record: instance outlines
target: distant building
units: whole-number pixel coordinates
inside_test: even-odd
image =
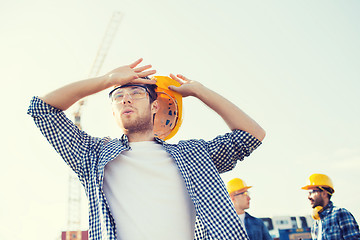
[[[61,235],[61,240],[88,240],[88,231],[63,231]]]
[[[311,228],[313,220],[310,215],[306,216],[276,216],[271,218],[265,217],[267,218],[261,218],[265,225],[268,229],[271,236],[275,239],[281,239],[280,236],[280,230],[283,230],[281,234],[289,233],[287,234],[292,234],[297,231],[298,233],[305,232],[301,234],[308,234],[310,228]],[[302,238],[305,239],[307,238]]]

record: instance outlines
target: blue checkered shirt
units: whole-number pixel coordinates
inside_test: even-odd
[[[359,227],[355,219],[351,213],[345,209],[334,206],[332,202],[330,201],[323,211],[319,213],[321,219],[314,221],[313,226],[311,231],[313,240],[318,239],[318,235],[320,220],[322,225],[322,239],[331,240],[343,240],[341,239],[353,240],[360,239]]]
[[[240,220],[235,211],[224,184],[219,174],[233,169],[238,160],[242,160],[262,143],[248,133],[240,130],[236,130],[218,137],[210,141],[198,140],[181,141],[177,144],[169,144],[157,138],[156,139],[173,158],[183,178],[188,192],[194,204],[196,212],[196,223],[194,235],[194,239],[211,239],[215,240],[248,239],[241,225]],[[117,157],[123,151],[130,150],[127,137],[123,134],[120,139],[101,138],[91,137],[71,122],[62,111],[47,104],[35,96],[31,102],[28,112],[33,118],[37,126],[50,143],[77,175],[85,189],[89,204],[89,233],[90,239],[99,240],[113,240],[117,238],[116,227],[103,191],[104,168],[107,163]],[[160,226],[161,231],[167,231]]]

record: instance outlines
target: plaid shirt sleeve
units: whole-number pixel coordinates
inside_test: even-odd
[[[342,239],[360,239],[360,236],[359,227],[355,219],[351,213],[345,209],[343,208],[339,208],[337,213],[338,217],[338,224],[339,224],[342,237]]]
[[[212,140],[207,143],[208,150],[213,161],[219,173],[223,173],[232,169],[236,166],[237,161],[242,161],[246,157],[250,155],[257,147],[261,145],[261,142],[250,134],[244,131],[240,130],[235,130],[231,132],[224,135],[219,136]]]
[[[320,213],[321,220],[314,221],[312,229],[312,236],[314,240],[318,239],[318,234],[320,222],[321,221],[322,229],[322,239],[328,239],[332,240],[345,239],[351,240],[360,239],[359,227],[354,217],[349,211],[344,208],[339,208],[333,205],[334,204],[330,201],[328,205],[324,209],[324,211]]]
[[[85,185],[91,168],[92,163],[88,160],[94,159],[89,157],[89,151],[94,153],[98,147],[99,149],[100,139],[91,137],[83,131],[82,131],[71,121],[67,118],[64,112],[49,105],[35,96],[31,101],[28,111],[28,114],[32,116],[37,126],[48,141],[78,176],[82,184]]]
[[[183,177],[190,196],[194,203],[198,219],[195,229],[195,239],[225,239],[229,240],[248,239],[246,233],[241,226],[240,219],[237,215],[228,194],[225,186],[219,174],[232,169],[238,160],[242,160],[247,156],[261,144],[261,142],[248,133],[241,130],[235,130],[224,135],[218,136],[214,139],[209,141],[201,140],[191,140],[181,141],[177,144],[164,144],[165,149],[170,153],[175,160]]]

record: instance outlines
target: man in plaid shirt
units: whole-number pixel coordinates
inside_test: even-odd
[[[151,70],[151,65],[139,66],[143,59],[139,59],[133,63],[116,69],[102,76],[73,83],[56,90],[40,98],[34,96],[28,111],[45,137],[77,175],[85,189],[89,202],[89,239],[117,239],[126,240],[149,239],[164,240],[173,239],[248,239],[241,225],[219,174],[233,169],[238,160],[242,160],[258,147],[265,136],[264,130],[253,120],[231,102],[197,82],[180,75],[170,75],[171,78],[179,83],[179,87],[169,86],[169,89],[180,94],[184,97],[192,96],[197,98],[220,115],[232,131],[209,141],[199,140],[181,141],[177,144],[169,144],[154,136],[154,116],[159,110],[159,103],[155,96],[154,88],[156,80],[145,79],[157,71]],[[79,100],[110,87],[116,87],[110,94],[114,117],[124,133],[119,139],[99,138],[90,136],[72,123],[63,112]]]
[[[344,239],[349,240],[353,240],[360,239],[359,227],[354,217],[348,210],[334,206],[331,200],[330,201],[332,195],[335,191],[331,179],[327,175],[314,173],[308,178],[308,184],[301,189],[309,190],[308,198],[313,209],[312,217],[315,219],[311,230],[312,238],[315,240],[327,239],[332,240],[340,240]]]

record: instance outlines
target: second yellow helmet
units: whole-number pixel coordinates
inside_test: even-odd
[[[313,174],[309,177],[308,182],[306,186],[302,187],[302,189],[307,190],[312,189],[318,187],[328,187],[330,188],[335,192],[333,184],[331,180],[327,175],[323,174],[316,173],[314,174]]]
[[[252,187],[253,186],[247,186],[245,182],[245,181],[239,178],[235,178],[231,180],[227,183],[227,189],[229,194],[231,194],[233,192],[241,190],[241,192],[244,192],[248,190],[248,189]]]

